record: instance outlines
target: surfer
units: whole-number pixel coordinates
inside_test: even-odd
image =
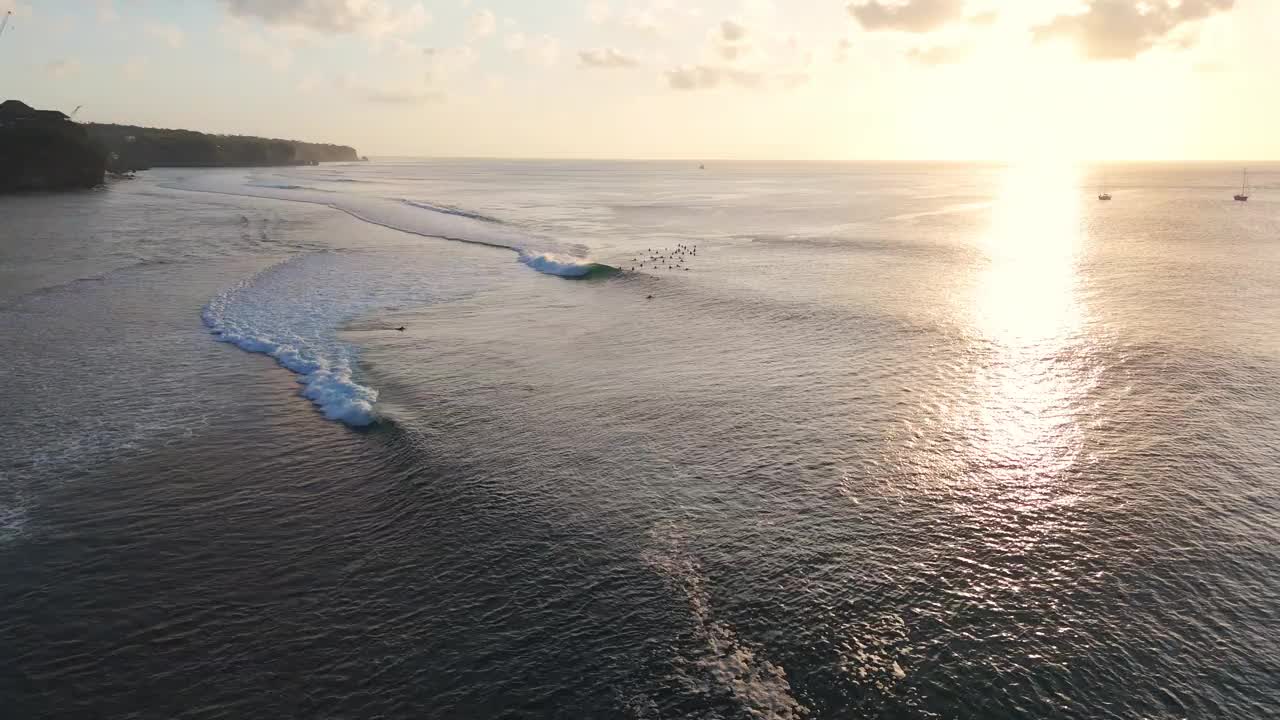
[[[396,331],[403,332],[407,329],[403,325],[396,328],[395,329]]]

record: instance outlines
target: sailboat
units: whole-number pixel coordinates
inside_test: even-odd
[[[1242,186],[1240,192],[1234,195],[1234,201],[1244,202],[1249,199],[1249,195],[1247,173],[1247,169],[1244,169],[1242,176]]]
[[[1107,176],[1103,174],[1102,191],[1097,195],[1099,201],[1110,201],[1112,198],[1111,194],[1107,191]]]

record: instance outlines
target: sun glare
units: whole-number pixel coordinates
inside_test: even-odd
[[[1077,369],[1071,346],[1084,320],[1085,310],[1080,294],[1077,266],[1082,244],[1080,169],[1068,164],[1047,162],[1020,165],[1008,168],[983,246],[987,256],[984,268],[975,280],[973,303],[977,365],[975,381],[985,399],[979,409],[977,446],[982,456],[1004,467],[1015,468],[1017,477],[1004,478],[1029,500],[1046,497],[1042,482],[1072,464],[1079,434],[1071,410],[1090,382],[1089,373]]]

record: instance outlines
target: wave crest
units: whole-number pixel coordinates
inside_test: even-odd
[[[571,278],[582,278],[601,273],[616,271],[617,268],[582,258],[554,253],[532,253],[524,251],[519,251],[520,262],[542,273]]]

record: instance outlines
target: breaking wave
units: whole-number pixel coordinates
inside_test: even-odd
[[[551,253],[528,253],[521,251],[519,257],[520,261],[526,265],[543,273],[570,278],[584,278],[603,273],[615,272],[617,268],[607,265],[579,258]]]
[[[358,253],[320,252],[288,259],[218,294],[203,308],[202,319],[216,338],[250,352],[265,354],[299,376],[300,394],[313,402],[326,418],[357,427],[370,425],[379,419],[375,408],[378,391],[357,381],[356,348],[338,339],[338,330],[344,323],[384,306],[389,302],[426,301],[425,291],[416,290],[414,279],[404,270],[371,266],[376,260]],[[381,289],[378,293],[368,293],[369,286]],[[363,275],[358,282],[350,282],[356,274]]]

